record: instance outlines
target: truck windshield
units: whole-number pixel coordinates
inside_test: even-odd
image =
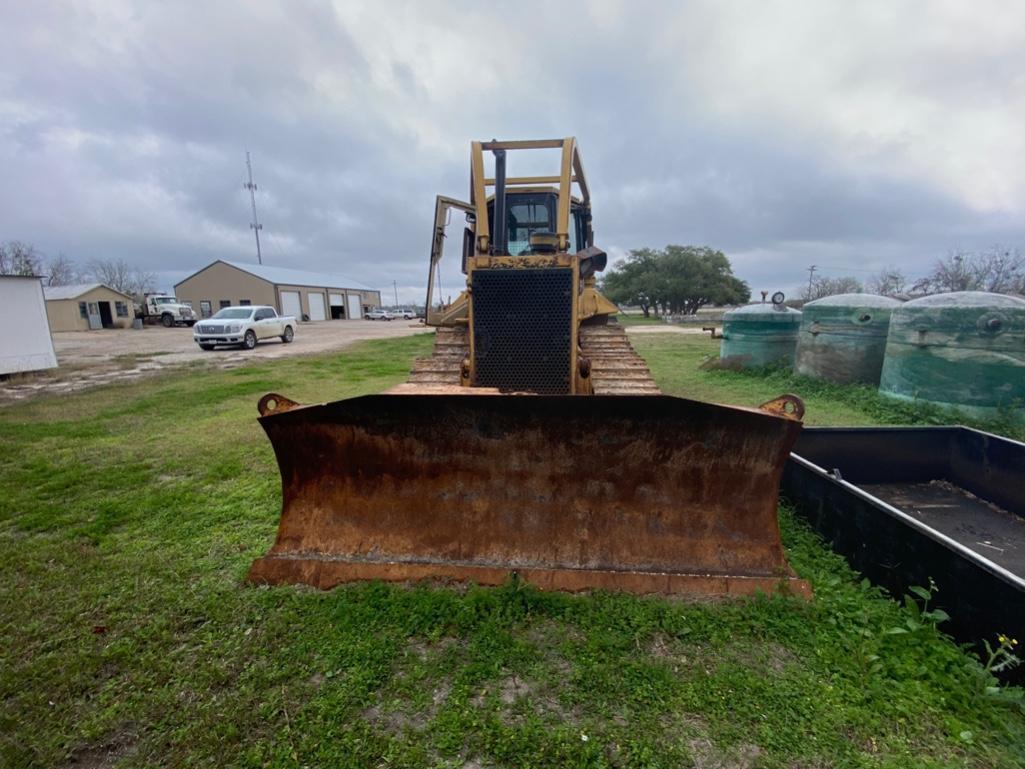
[[[215,319],[248,319],[252,313],[252,308],[235,307],[237,308],[226,308],[219,311],[212,317]]]
[[[162,296],[160,297],[155,297],[153,301],[157,304],[164,304],[175,303],[176,301],[175,297]]]

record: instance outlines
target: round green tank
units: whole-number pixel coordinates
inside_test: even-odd
[[[909,302],[893,313],[879,393],[892,398],[923,401],[954,408],[979,417],[993,416],[1002,410],[1025,415],[1025,300],[1009,296],[982,292],[958,292],[929,296]]]
[[[793,365],[795,346],[802,313],[783,305],[762,303],[744,306],[724,313],[720,358],[724,363],[745,368],[784,364],[789,367]]]
[[[803,314],[796,352],[796,370],[799,374],[840,383],[866,383],[875,385],[879,383],[891,313],[901,304],[898,300],[878,295],[853,293],[830,296],[807,303],[803,308]]]

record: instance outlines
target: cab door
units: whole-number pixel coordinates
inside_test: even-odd
[[[454,263],[446,265],[445,277],[449,280],[442,280],[441,261],[445,253],[445,242],[449,235],[448,229],[455,230],[455,226],[461,220],[466,220],[466,225],[458,230],[459,235],[456,241],[462,250],[461,271],[464,275],[466,271],[467,241],[473,247],[473,226],[472,217],[475,211],[471,204],[451,198],[439,195],[436,199],[436,207],[430,254],[430,264],[425,317],[427,325],[436,325],[440,312],[440,306],[447,301],[444,293],[446,289],[450,291],[454,288],[451,284],[455,275]],[[463,281],[460,291],[466,286]],[[470,233],[468,241],[466,233]]]
[[[265,339],[277,335],[275,332],[275,322],[268,309],[259,309],[255,311],[253,319],[253,329],[258,339]]]

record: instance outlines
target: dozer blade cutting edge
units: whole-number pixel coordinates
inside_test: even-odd
[[[397,581],[431,579],[500,584],[513,572],[539,588],[570,591],[604,589],[641,593],[739,595],[784,590],[808,597],[810,586],[795,576],[784,556],[776,515],[780,475],[801,426],[802,404],[788,395],[755,410],[662,396],[511,396],[477,393],[457,395],[374,395],[303,407],[275,393],[260,399],[261,423],[273,445],[282,477],[283,509],[276,542],[269,553],[252,564],[248,580],[259,583],[303,583],[326,589],[348,581],[376,579]]]

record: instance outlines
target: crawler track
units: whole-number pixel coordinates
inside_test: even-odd
[[[579,332],[580,355],[591,362],[591,379],[595,395],[656,395],[660,393],[645,362],[634,350],[623,327],[615,323],[604,325],[582,326]],[[418,385],[433,388],[441,386],[458,386],[460,382],[460,369],[462,362],[470,353],[466,327],[438,327],[436,331],[435,342],[431,357],[416,359],[406,385]]]
[[[591,381],[596,395],[657,395],[661,392],[655,383],[645,362],[634,350],[623,327],[611,321],[608,325],[581,326],[579,334],[580,354],[591,361]]]
[[[449,385],[460,386],[460,370],[462,362],[469,354],[468,328],[464,327],[437,327],[435,333],[434,348],[430,357],[416,359],[406,384],[432,387]]]

